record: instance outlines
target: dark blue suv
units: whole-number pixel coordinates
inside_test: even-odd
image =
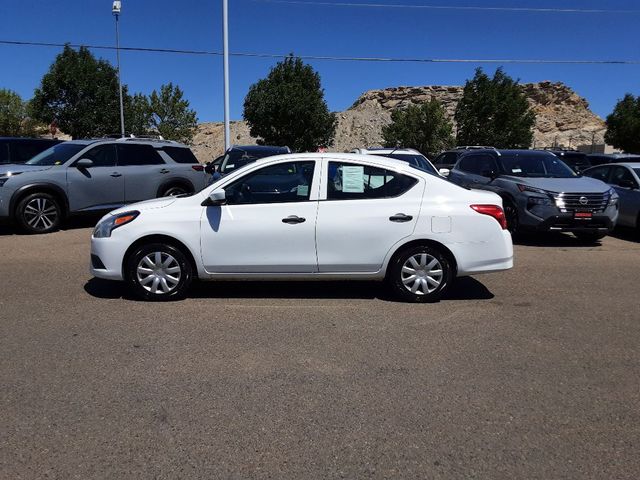
[[[618,217],[618,194],[605,183],[595,179],[578,175],[555,155],[549,151],[484,149],[468,151],[460,157],[448,177],[452,182],[465,187],[495,192],[502,197],[509,229],[513,233],[527,230],[571,232],[581,240],[594,241],[604,237],[614,228]]]

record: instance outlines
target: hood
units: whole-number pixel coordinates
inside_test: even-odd
[[[51,169],[53,167],[51,166],[29,165],[21,164],[7,164],[3,165],[0,165],[0,176],[8,175],[9,173],[14,174],[39,171]]]
[[[123,207],[117,209],[110,212],[111,215],[115,215],[126,212],[130,211],[135,210],[142,212],[148,210],[163,208],[169,206],[177,201],[177,197],[163,197],[139,202],[127,205]]]
[[[532,178],[507,176],[502,178],[521,184],[556,193],[604,193],[610,190],[610,187],[602,181],[588,177],[560,178]]]

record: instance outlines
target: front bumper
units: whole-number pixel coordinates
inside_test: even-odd
[[[608,233],[614,229],[615,223],[613,219],[607,215],[603,214],[595,214],[590,218],[585,219],[581,218],[575,218],[574,213],[562,213],[547,218],[534,228],[537,231],[581,232],[589,232]]]
[[[123,261],[126,250],[126,245],[115,242],[110,238],[96,238],[92,237],[91,242],[90,272],[94,277],[111,280],[123,280]]]

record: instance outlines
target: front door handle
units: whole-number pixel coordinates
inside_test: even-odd
[[[164,168],[160,170],[161,175],[162,174],[165,174],[170,173],[170,170],[166,169],[164,169]]]
[[[122,174],[118,172],[113,172],[110,176],[115,178],[123,176],[122,175]]]
[[[297,224],[305,222],[306,220],[305,218],[299,217],[295,215],[292,215],[282,219],[282,222],[288,224]]]
[[[411,221],[414,217],[401,213],[389,217],[390,222],[391,221],[397,223],[402,223]]]

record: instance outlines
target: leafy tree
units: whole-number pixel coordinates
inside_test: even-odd
[[[61,130],[75,138],[95,137],[120,131],[117,71],[107,61],[96,59],[86,47],[82,47],[77,51],[66,45],[43,78],[40,87],[36,89],[30,105],[33,117],[47,124],[55,118]]]
[[[167,85],[162,85],[159,92],[153,91],[150,96],[149,100],[150,124],[151,129],[158,132],[162,136],[167,139],[188,143],[192,140],[197,124],[197,117],[195,111],[189,109],[189,102],[183,98],[183,91],[178,87],[170,83]],[[143,103],[141,98],[139,101],[139,108],[143,109]]]
[[[36,134],[36,125],[29,117],[27,113],[27,105],[16,92],[6,89],[0,89],[0,136],[31,136]]]
[[[142,94],[137,93],[132,96],[126,94],[123,99],[125,118],[125,132],[138,136],[150,134],[152,119],[152,112],[149,98]]]
[[[314,151],[319,147],[325,147],[332,144],[336,127],[336,116],[328,110],[319,74],[309,65],[304,64],[302,60],[291,55],[274,66],[267,77],[252,85],[245,99],[243,115],[249,126],[251,135],[259,138],[258,144],[287,145],[295,151]]]
[[[382,129],[383,138],[387,147],[394,147],[399,146],[416,149],[428,156],[434,156],[440,152],[449,148],[454,144],[452,123],[446,117],[445,112],[440,102],[435,99],[420,105],[410,105],[405,109],[394,110],[391,115],[391,124]]]
[[[624,98],[617,103],[613,112],[606,118],[607,130],[605,137],[605,141],[617,148],[630,153],[640,153],[640,97],[636,97],[631,94],[627,94]]]
[[[463,96],[457,107],[455,118],[458,127],[457,138],[458,145],[489,145],[499,148],[529,148],[533,140],[533,127],[535,123],[535,113],[531,110],[526,96],[517,81],[506,75],[500,67],[491,78],[480,68],[476,70],[475,77],[467,82],[464,88]]]

